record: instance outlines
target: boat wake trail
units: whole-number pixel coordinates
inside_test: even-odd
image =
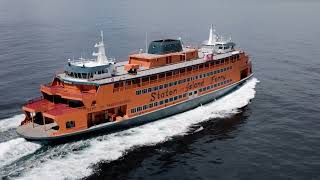
[[[16,115],[12,117],[6,119],[0,120],[0,133],[3,132],[8,131],[8,130],[16,128],[24,118],[25,115],[23,114],[19,114],[21,115]]]
[[[123,131],[86,140],[79,142],[75,142],[55,147],[43,157],[35,158],[36,163],[32,162],[29,164],[37,164],[35,165],[29,165],[29,167],[24,166],[23,170],[19,173],[18,178],[25,179],[40,179],[44,177],[48,179],[72,179],[81,178],[90,175],[93,171],[93,165],[101,161],[112,161],[118,159],[131,149],[140,146],[152,145],[166,141],[176,136],[184,135],[189,131],[191,126],[214,118],[221,118],[229,116],[239,112],[239,108],[246,106],[255,95],[255,91],[254,88],[259,81],[257,79],[253,78],[236,91],[216,101],[189,111],[148,124]],[[85,147],[80,147],[82,143]],[[69,152],[65,150],[69,148]]]
[[[0,144],[0,167],[2,167],[15,161],[22,157],[32,153],[34,152],[41,147],[41,145],[36,143],[26,141],[25,139],[21,138],[16,138],[18,139],[14,139],[1,143]]]

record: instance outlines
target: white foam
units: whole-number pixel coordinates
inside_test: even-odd
[[[103,160],[108,161],[115,160],[124,155],[126,151],[137,146],[150,145],[160,143],[178,135],[182,135],[187,132],[192,125],[217,117],[226,117],[238,112],[238,108],[245,107],[255,95],[255,86],[258,81],[257,79],[253,78],[242,87],[231,94],[220,99],[215,102],[197,108],[193,110],[170,117],[151,123],[116,133],[102,136],[89,140],[89,147],[77,152],[70,152],[64,157],[57,157],[48,159],[40,165],[25,171],[21,178],[22,179],[42,179],[44,176],[47,179],[74,179],[84,177],[90,175],[92,171],[91,165]]]
[[[0,144],[0,167],[4,167],[3,166],[13,162],[24,156],[25,156],[34,152],[41,147],[41,146],[42,145],[30,142],[29,142],[22,138],[16,138],[18,139],[14,139],[1,143]]]
[[[192,133],[196,133],[202,131],[204,128],[201,126]]]
[[[0,132],[4,132],[10,129],[12,129],[16,128],[20,124],[22,120],[24,120],[25,115],[23,114],[19,114],[21,115],[16,115],[12,117],[0,120]]]

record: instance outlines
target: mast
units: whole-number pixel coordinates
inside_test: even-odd
[[[101,35],[101,41],[103,44],[104,40],[103,35],[103,31],[102,30],[100,31]]]
[[[97,57],[97,63],[102,64],[108,61],[107,60],[107,59],[105,51],[103,35],[103,31],[101,31],[101,42],[95,44],[95,47],[98,48],[98,52],[96,54],[95,51],[92,55]]]
[[[207,44],[208,45],[214,45],[216,41],[217,37],[216,33],[215,35],[215,30],[213,28],[213,23],[210,28],[209,34],[209,38]]]

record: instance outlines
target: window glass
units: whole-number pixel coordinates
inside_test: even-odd
[[[75,127],[75,121],[67,121],[66,123],[66,127],[67,129]]]
[[[167,72],[166,75],[168,77],[172,76],[172,72],[170,71],[171,72]]]

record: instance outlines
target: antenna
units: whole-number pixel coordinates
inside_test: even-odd
[[[148,41],[148,35],[146,31],[145,38],[145,49],[147,54],[148,52],[148,43],[147,45]]]

